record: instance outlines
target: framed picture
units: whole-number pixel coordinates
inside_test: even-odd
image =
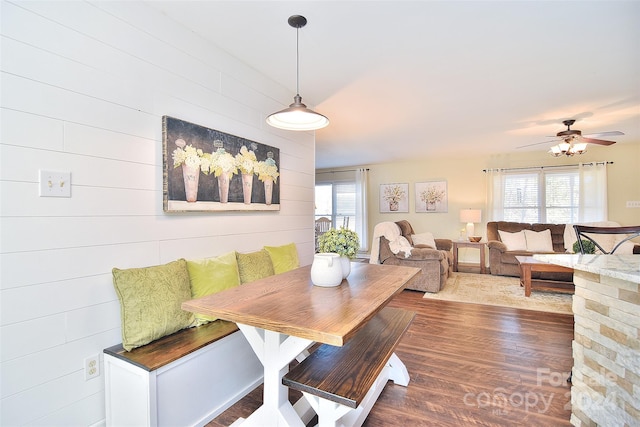
[[[396,212],[405,213],[409,212],[408,193],[409,187],[409,183],[393,183],[389,184],[380,184],[380,191],[379,204],[381,213]]]
[[[219,211],[280,210],[279,195],[280,184],[279,175],[279,149],[273,147],[167,116],[162,118],[163,134],[163,208],[165,212],[204,211]]]
[[[447,181],[428,181],[430,182],[415,183],[415,212],[422,212],[434,213],[438,212],[448,212],[448,204]]]

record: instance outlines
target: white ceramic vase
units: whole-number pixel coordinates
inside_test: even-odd
[[[314,285],[324,287],[332,287],[337,286],[342,282],[343,270],[339,255],[334,253],[319,253],[314,255],[314,258],[311,269],[311,280]]]
[[[342,269],[342,278],[345,279],[350,273],[351,268],[350,264],[351,264],[350,258],[346,256],[340,256],[340,261]]]

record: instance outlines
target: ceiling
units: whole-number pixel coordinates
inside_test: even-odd
[[[382,163],[432,156],[452,156],[464,152],[485,154],[548,150],[550,143],[524,148],[517,147],[551,140],[547,137],[565,129],[562,119],[578,119],[573,128],[587,134],[617,130],[626,134],[610,138],[619,144],[640,142],[640,1],[241,1],[208,1],[152,1],[148,3],[290,90],[291,98],[279,100],[284,106],[292,103],[296,88],[296,31],[286,23],[289,16],[301,13],[309,22],[300,32],[300,94],[307,105],[330,118],[330,126],[316,132],[316,168],[323,168]]]

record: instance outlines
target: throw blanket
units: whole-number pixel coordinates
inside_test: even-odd
[[[370,260],[370,264],[379,264],[379,243],[381,235],[390,241],[390,248],[393,253],[396,254],[401,251],[404,251],[407,258],[411,255],[411,250],[412,248],[406,238],[400,235],[400,228],[393,222],[381,222],[374,227],[372,245]]]
[[[390,242],[390,249],[394,254],[398,254],[400,251],[404,251],[405,255],[405,258],[409,258],[411,256],[411,252],[412,248],[408,240],[403,236],[399,236],[394,240]]]

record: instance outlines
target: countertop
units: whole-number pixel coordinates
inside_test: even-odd
[[[536,254],[533,258],[543,261],[571,268],[578,270],[629,281],[636,283],[640,283],[640,255],[593,255],[571,254]]]

